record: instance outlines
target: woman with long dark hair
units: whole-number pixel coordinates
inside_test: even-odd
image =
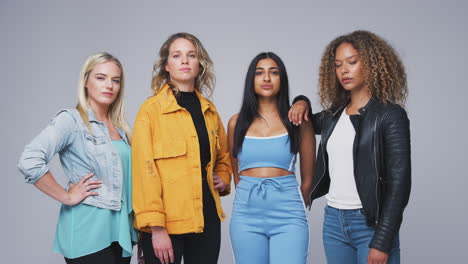
[[[141,242],[146,264],[158,263],[181,263],[183,257],[185,264],[217,264],[220,249],[221,229],[220,221],[226,217],[221,205],[220,196],[230,194],[231,167],[225,130],[214,104],[204,97],[202,93],[211,94],[214,84],[213,66],[210,57],[198,38],[188,33],[176,33],[168,38],[159,51],[160,58],[153,68],[152,88],[154,95],[146,100],[141,107],[135,121],[132,152],[133,170],[133,202],[135,210],[135,226],[142,231]]]
[[[236,187],[236,194],[230,226],[230,234],[236,263],[246,264],[251,263],[306,263],[308,252],[309,232],[303,197],[310,197],[313,167],[315,158],[315,140],[311,123],[306,123],[299,128],[293,126],[288,120],[289,100],[289,87],[286,69],[281,59],[271,51],[258,54],[249,65],[245,83],[244,96],[240,112],[230,119],[228,127],[228,137]],[[297,152],[301,155],[301,183],[300,190],[294,173]],[[305,205],[310,205],[306,198]]]
[[[320,99],[325,110],[311,116],[315,133],[320,134],[321,138],[311,200],[326,195],[327,203],[323,231],[323,242],[328,263],[368,263],[375,264],[400,262],[399,242],[399,230],[403,216],[403,211],[408,203],[411,185],[410,130],[407,114],[403,107],[407,94],[407,83],[404,67],[396,52],[385,40],[368,31],[357,31],[335,38],[327,47],[323,55],[320,70]],[[312,111],[305,102],[309,100],[301,95],[291,110],[290,119],[297,124]]]

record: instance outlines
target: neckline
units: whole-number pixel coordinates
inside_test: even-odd
[[[266,137],[261,137],[249,136],[245,136],[245,138],[256,139],[269,139],[283,137],[288,135],[288,132],[285,132],[285,133],[277,135]]]
[[[191,97],[196,96],[196,92],[195,91],[189,92],[180,91],[178,92],[180,96],[189,96]]]

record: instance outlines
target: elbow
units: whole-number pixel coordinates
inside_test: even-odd
[[[39,164],[35,162],[34,163],[32,158],[24,157],[26,156],[22,155],[17,164],[17,167],[20,172],[24,175],[26,184],[27,183],[34,184],[43,176],[49,171],[49,169],[45,163]]]

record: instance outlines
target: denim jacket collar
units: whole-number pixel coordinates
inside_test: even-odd
[[[90,106],[88,109],[88,119],[90,123],[92,122],[97,124],[102,127],[99,128],[106,128],[100,130],[108,131],[104,122],[97,120],[95,116],[94,112]],[[126,134],[123,130],[123,129],[116,127],[116,129],[120,136],[125,142],[127,144],[129,144],[128,141]],[[110,139],[110,136],[107,131],[107,135]]]

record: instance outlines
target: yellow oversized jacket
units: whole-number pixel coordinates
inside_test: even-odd
[[[145,101],[139,111],[135,121],[132,140],[132,197],[135,216],[135,228],[150,233],[150,226],[164,226],[170,234],[198,233],[203,232],[204,224],[200,157],[198,136],[190,113],[178,105],[175,97],[167,84],[156,94]],[[220,196],[229,194],[232,170],[229,155],[225,130],[214,105],[198,93],[209,137],[211,156],[211,160],[207,166],[207,180],[216,205],[218,216],[224,221],[225,214],[221,206]],[[227,186],[224,192],[220,194],[213,186],[213,172],[221,177]]]

